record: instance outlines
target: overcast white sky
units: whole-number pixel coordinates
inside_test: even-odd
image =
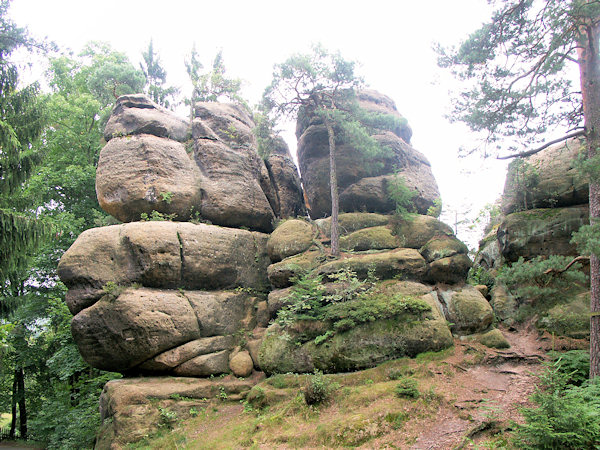
[[[453,226],[455,208],[474,215],[484,204],[493,202],[501,193],[504,179],[504,165],[491,160],[457,159],[458,147],[473,145],[472,137],[464,126],[451,123],[443,116],[449,112],[449,90],[454,82],[449,74],[437,67],[432,45],[436,42],[446,45],[457,44],[490,16],[486,0],[360,0],[310,0],[296,1],[254,0],[204,1],[106,0],[99,2],[76,0],[12,0],[11,15],[17,24],[26,25],[34,36],[41,38],[46,36],[61,46],[78,51],[89,40],[107,41],[117,50],[126,52],[136,66],[151,37],[167,71],[170,84],[189,90],[183,61],[194,43],[204,65],[208,66],[217,50],[222,47],[228,74],[244,79],[244,95],[253,103],[257,102],[264,88],[270,81],[273,65],[286,59],[290,54],[307,50],[312,43],[320,42],[329,50],[340,50],[344,58],[360,61],[360,72],[371,87],[391,97],[396,103],[399,112],[407,118],[413,130],[412,145],[427,156],[430,161],[440,189],[445,209],[452,217],[445,215],[445,220]],[[288,144],[295,150],[294,133],[285,133]],[[468,239],[472,245],[481,236],[473,236]]]

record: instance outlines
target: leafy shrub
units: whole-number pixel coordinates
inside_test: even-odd
[[[514,444],[519,448],[536,449],[573,449],[596,448],[600,440],[600,382],[593,383],[585,382],[580,386],[568,386],[569,376],[564,373],[561,367],[561,360],[553,362],[539,377],[540,385],[530,399],[538,406],[534,408],[525,408],[521,411],[525,420],[525,424],[515,424],[516,431],[513,437]]]
[[[490,273],[490,272],[480,266],[476,267],[472,267],[469,271],[467,279],[467,282],[472,285],[483,285],[487,286],[489,291],[493,288],[495,281],[494,277]]]
[[[314,374],[308,376],[306,384],[302,392],[307,405],[314,405],[322,403],[330,399],[333,389],[331,382],[325,377],[321,371],[315,370]]]
[[[412,398],[417,399],[420,395],[418,388],[418,383],[416,379],[408,377],[403,377],[398,379],[399,383],[396,385],[395,390],[396,396],[403,398]]]

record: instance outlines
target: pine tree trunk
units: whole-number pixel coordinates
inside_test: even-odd
[[[24,372],[22,368],[20,368],[16,371],[19,395],[18,397],[19,411],[19,427],[20,435],[21,439],[26,439],[27,435],[27,419],[26,404],[25,395],[24,376]]]
[[[335,156],[335,136],[333,128],[333,125],[329,119],[325,119],[325,124],[328,132],[329,148],[330,170],[331,205],[331,254],[336,257],[340,255],[339,246],[339,228],[338,223],[339,203],[339,199],[337,181],[337,174]]]
[[[587,25],[581,27],[580,40],[580,46],[578,50],[583,106],[588,154],[588,158],[593,158],[600,147],[600,56],[598,50],[600,27],[597,16],[594,20],[595,24],[590,20]],[[590,323],[590,379],[600,375],[600,261],[597,254],[590,256],[590,308],[591,312]],[[591,224],[597,223],[600,216],[600,187],[597,179],[590,179],[589,190],[589,215]]]

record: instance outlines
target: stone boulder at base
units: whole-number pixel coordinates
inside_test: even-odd
[[[398,118],[400,125],[394,131],[376,130],[372,136],[382,146],[382,153],[374,157],[366,155],[349,142],[340,141],[336,146],[336,159],[341,212],[363,211],[389,213],[395,211],[395,204],[389,199],[388,190],[390,184],[402,179],[404,183],[415,195],[412,201],[416,211],[423,215],[440,195],[428,161],[423,155],[409,145],[411,132],[404,119],[398,113],[392,100],[374,91],[363,91],[358,94],[359,105],[367,111],[392,115]],[[331,214],[329,178],[329,150],[327,132],[322,122],[318,118],[304,114],[299,117],[296,132],[298,139],[298,157],[302,179],[309,205],[311,217],[320,218]]]
[[[267,165],[258,155],[256,139],[253,133],[254,122],[240,105],[207,102],[194,104],[194,117],[191,123],[158,106],[145,96],[141,94],[120,97],[105,130],[105,138],[108,142],[101,152],[97,170],[96,187],[99,202],[102,208],[121,221],[130,222],[144,217],[165,216],[178,221],[201,220],[224,226],[270,232],[275,218],[304,214],[303,197],[298,176],[288,152],[284,152],[280,144]]]

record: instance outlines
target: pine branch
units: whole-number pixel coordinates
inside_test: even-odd
[[[550,274],[557,275],[565,272],[571,268],[575,263],[582,261],[589,261],[589,257],[587,256],[579,256],[575,258],[570,262],[562,269],[551,268],[544,271],[544,274]]]
[[[585,130],[581,130],[568,134],[560,138],[550,141],[539,147],[530,151],[522,152],[505,156],[499,156],[495,159],[503,160],[521,157],[526,157],[538,153],[543,150],[554,144],[576,137],[583,136],[585,135]]]

